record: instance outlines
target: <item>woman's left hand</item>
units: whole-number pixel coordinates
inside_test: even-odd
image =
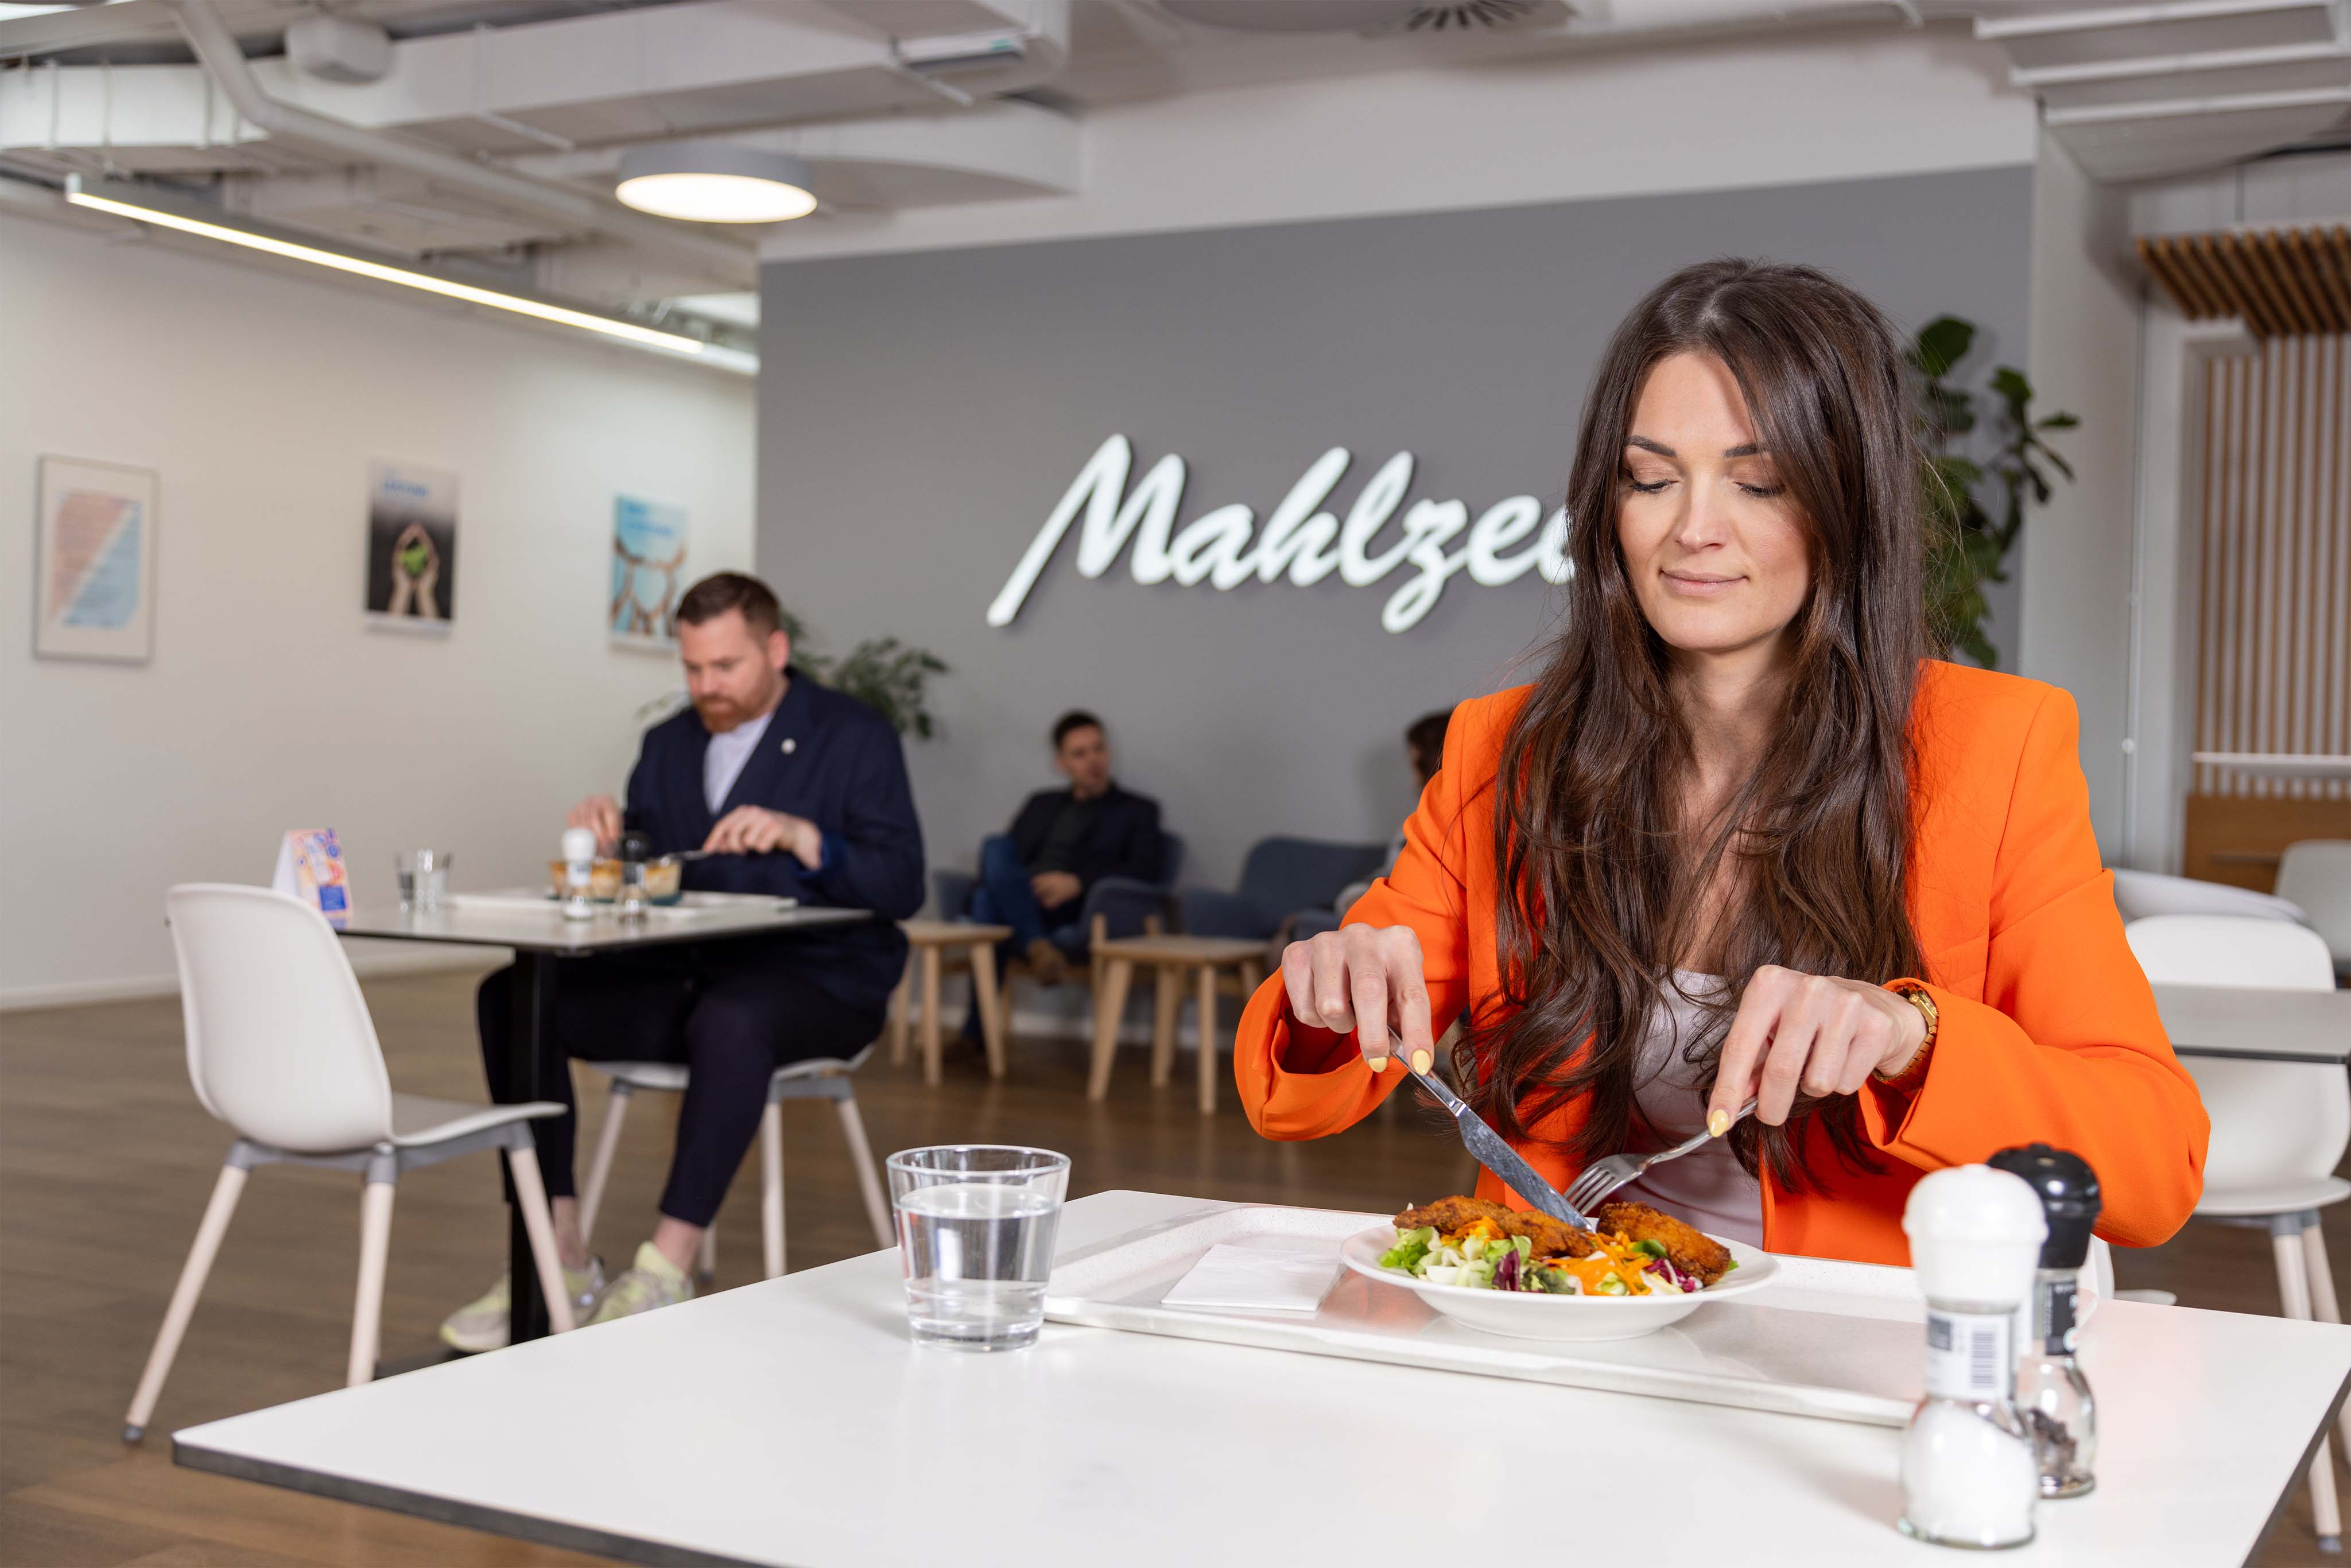
[[[1876,1071],[1893,1076],[1910,1064],[1925,1043],[1926,1022],[1917,1008],[1896,993],[1862,981],[1807,974],[1768,964],[1757,970],[1746,988],[1740,1008],[1724,1038],[1708,1122],[1731,1117],[1750,1096],[1758,1100],[1756,1117],[1767,1125],[1784,1124],[1799,1090],[1813,1097],[1856,1093]]]

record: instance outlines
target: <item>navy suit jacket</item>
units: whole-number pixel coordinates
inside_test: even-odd
[[[653,854],[699,848],[718,819],[741,805],[760,806],[810,821],[823,835],[820,865],[811,871],[789,851],[715,857],[685,864],[683,881],[688,889],[790,896],[802,904],[872,910],[872,921],[712,946],[713,958],[733,956],[805,972],[810,979],[853,1007],[883,1009],[904,968],[907,945],[895,922],[914,915],[924,897],[924,851],[899,735],[876,710],[790,668],[788,689],[721,808],[715,814],[705,802],[704,764],[710,736],[691,706],[646,732],[627,790],[626,825],[649,835]]]

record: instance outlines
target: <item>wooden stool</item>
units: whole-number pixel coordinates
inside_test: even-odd
[[[1096,943],[1092,950],[1102,979],[1096,992],[1095,1025],[1089,1098],[1099,1102],[1105,1097],[1120,1025],[1134,969],[1139,963],[1156,968],[1153,1047],[1152,1083],[1163,1088],[1171,1079],[1177,1014],[1181,1005],[1184,970],[1195,968],[1200,1038],[1198,1095],[1201,1114],[1214,1113],[1217,1056],[1216,1039],[1219,970],[1228,966],[1236,970],[1243,1002],[1260,984],[1267,946],[1256,940],[1172,935],[1150,935]]]
[[[893,1065],[904,1062],[909,1034],[909,1005],[919,963],[922,990],[922,1042],[925,1082],[935,1087],[941,1082],[942,1040],[940,998],[943,950],[964,948],[972,976],[973,1006],[978,1009],[990,1077],[1003,1078],[1007,1070],[1003,1021],[998,1010],[995,946],[1013,936],[1009,926],[956,921],[909,920],[899,923],[910,944],[907,967],[893,996],[890,1024],[891,1057]]]

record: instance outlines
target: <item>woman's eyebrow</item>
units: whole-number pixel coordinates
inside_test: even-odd
[[[1626,437],[1626,445],[1642,449],[1667,457],[1675,457],[1678,455],[1673,448],[1659,442],[1636,434],[1631,434]]]

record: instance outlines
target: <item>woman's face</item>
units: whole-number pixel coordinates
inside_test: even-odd
[[[1761,448],[1738,384],[1726,364],[1710,355],[1685,352],[1664,359],[1652,369],[1639,391],[1620,471],[1617,530],[1624,559],[1645,617],[1665,643],[1687,654],[1725,654],[1770,645],[1782,636],[1805,602],[1812,578],[1809,538],[1770,453]]]

